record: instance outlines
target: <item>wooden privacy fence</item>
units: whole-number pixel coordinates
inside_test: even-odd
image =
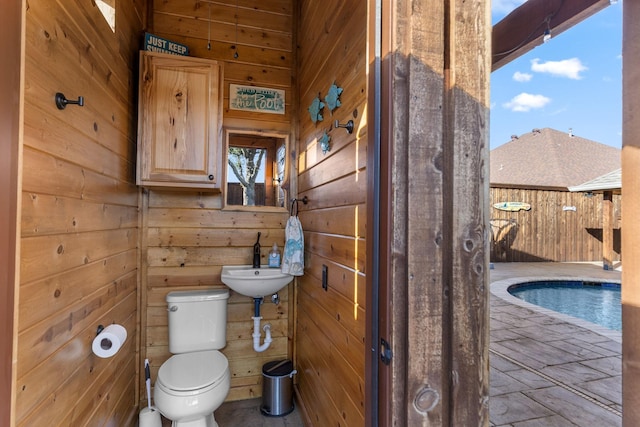
[[[566,191],[558,191],[531,189],[497,188],[491,187],[490,192],[490,211],[491,249],[490,258],[492,262],[522,262],[545,261],[567,262],[602,261],[602,194],[573,193]],[[620,261],[620,239],[621,195],[613,195],[614,209],[614,261]],[[505,211],[494,208],[494,204],[504,202],[522,202],[530,204],[531,209],[514,212]]]

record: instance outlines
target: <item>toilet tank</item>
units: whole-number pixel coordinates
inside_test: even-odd
[[[198,351],[222,349],[226,344],[227,302],[230,292],[226,289],[216,289],[212,290],[184,291],[171,292],[167,294],[166,299],[168,306],[168,323],[169,349],[170,353],[175,354]]]

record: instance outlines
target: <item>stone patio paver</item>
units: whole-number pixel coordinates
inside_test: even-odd
[[[584,322],[516,303],[499,292],[495,294],[493,285],[502,286],[518,278],[599,278],[615,281],[620,281],[620,271],[604,271],[600,265],[585,263],[507,263],[495,265],[491,273],[492,293],[490,297],[491,340],[490,349],[491,380],[490,385],[490,424],[497,427],[576,426],[599,426],[614,427],[621,426],[621,353],[620,334]]]

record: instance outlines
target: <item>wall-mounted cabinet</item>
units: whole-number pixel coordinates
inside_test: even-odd
[[[222,148],[221,127],[222,123],[223,71],[221,63],[212,60],[141,51],[140,56],[137,179],[137,185],[160,187],[176,187],[219,190],[222,182]]]

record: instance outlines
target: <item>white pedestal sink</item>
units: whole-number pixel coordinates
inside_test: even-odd
[[[240,294],[254,298],[260,298],[271,295],[276,293],[293,280],[294,276],[287,274],[283,274],[279,268],[270,268],[268,267],[254,268],[250,265],[238,265],[236,266],[223,266],[221,276],[222,282],[234,291]]]

